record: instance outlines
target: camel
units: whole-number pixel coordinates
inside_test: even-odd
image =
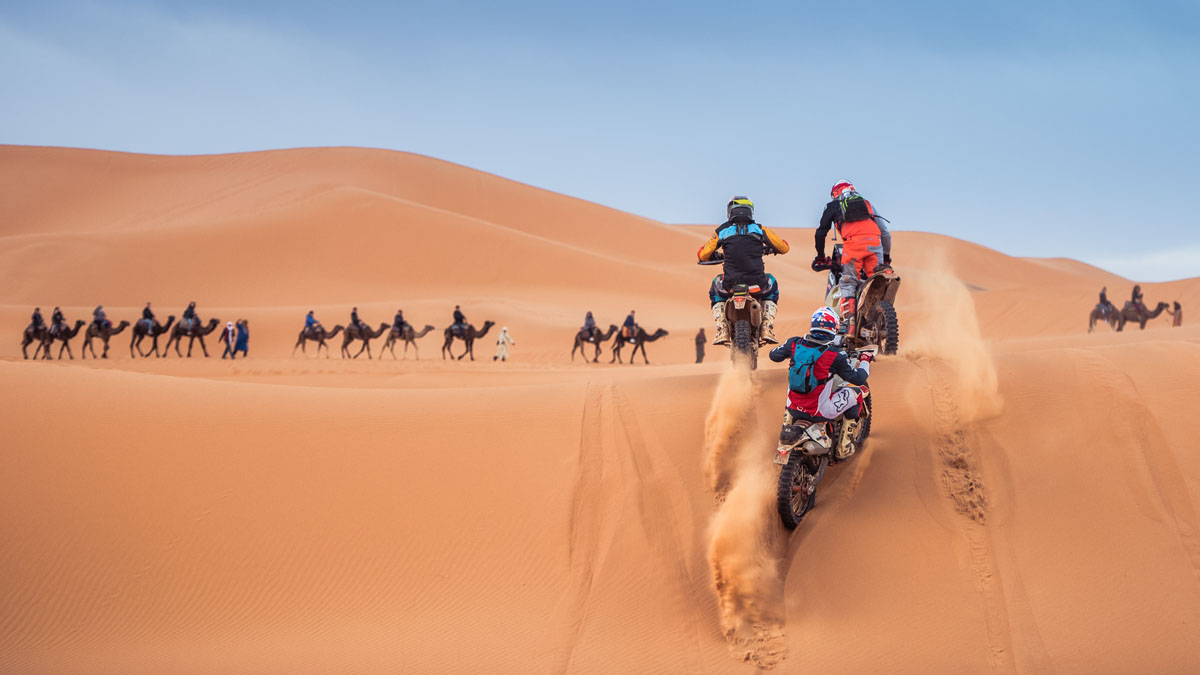
[[[206,326],[199,327],[198,320],[194,320],[190,329],[182,324],[176,324],[163,351],[163,357],[165,357],[173,343],[177,354],[181,359],[183,355],[179,349],[181,338],[185,336],[190,338],[186,357],[190,358],[194,341],[199,339],[205,358],[209,357],[203,337],[214,331],[220,323],[219,319],[211,318]]]
[[[302,354],[306,356],[306,341],[311,340],[318,342],[317,349],[317,356],[319,357],[321,348],[325,347],[327,359],[329,356],[329,348],[325,341],[331,339],[344,329],[343,325],[337,324],[331,331],[327,331],[323,326],[315,326],[311,333],[307,328],[303,328],[300,332],[297,342],[293,349],[293,357],[297,347],[301,348]]]
[[[31,323],[24,331],[21,346],[24,358],[28,361],[27,347],[35,341],[37,344],[33,358],[38,359],[41,351],[47,340],[48,330],[44,325],[36,329]]]
[[[92,322],[86,330],[83,345],[81,348],[81,358],[86,358],[89,349],[91,351],[93,358],[97,358],[92,342],[94,338],[99,338],[103,343],[104,348],[100,358],[106,359],[109,348],[109,340],[111,336],[121,333],[126,327],[130,325],[127,320],[122,320],[118,326],[114,328],[110,323],[105,323],[102,327],[98,327],[96,323]]]
[[[1123,309],[1118,316],[1118,325],[1116,329],[1118,332],[1122,331],[1126,323],[1131,321],[1140,323],[1140,328],[1144,330],[1147,321],[1157,317],[1166,309],[1171,305],[1165,302],[1159,302],[1153,311],[1147,311],[1143,305],[1135,305],[1132,301],[1127,301]]]
[[[369,359],[373,358],[369,346],[370,340],[380,336],[389,329],[389,324],[383,322],[378,329],[373,332],[370,328],[360,329],[358,326],[352,325],[346,328],[344,334],[343,342],[341,347],[342,357],[345,358],[349,355],[349,345],[355,340],[363,340],[363,345],[359,351],[351,358],[357,358],[365,348]]]
[[[463,339],[466,346],[464,353],[456,358],[460,360],[465,356],[470,354],[472,362],[474,360],[473,353],[473,343],[475,339],[483,337],[496,322],[489,320],[484,322],[482,330],[477,331],[473,324],[468,324],[462,335],[453,335],[451,327],[447,327],[444,331],[444,343],[442,347],[443,360],[446,358],[447,352],[454,359],[451,347],[455,338]]]
[[[1103,303],[1098,303],[1093,309],[1089,316],[1089,324],[1088,333],[1093,332],[1097,322],[1102,321],[1107,322],[1113,330],[1116,330],[1118,321],[1118,310],[1111,303],[1108,305],[1109,309],[1106,313]]]
[[[394,352],[394,345],[398,339],[404,340],[404,350],[403,355],[406,359],[408,346],[412,345],[416,354],[415,358],[419,360],[419,352],[415,340],[422,337],[434,329],[433,325],[425,325],[423,329],[419,332],[415,331],[411,324],[405,323],[403,331],[394,327],[390,331],[386,340],[381,350],[381,359],[383,350],[389,350],[394,359],[396,358]]]
[[[571,361],[573,362],[574,355],[577,349],[586,360],[585,346],[588,344],[594,344],[595,348],[595,355],[592,362],[596,364],[601,353],[601,344],[611,338],[614,333],[619,329],[615,324],[610,326],[607,333],[603,333],[598,326],[593,328],[590,335],[582,329],[576,333],[574,344],[571,354]]]
[[[52,335],[48,332],[43,344],[43,351],[45,360],[50,358],[50,350],[55,340],[60,340],[64,343],[59,347],[58,359],[60,359],[64,348],[72,361],[74,359],[73,354],[68,342],[77,335],[80,329],[86,322],[83,320],[77,320],[73,328],[62,327],[59,332]]]
[[[659,329],[649,336],[643,328],[639,327],[638,328],[634,338],[634,347],[630,356],[630,364],[634,364],[634,358],[639,348],[642,350],[644,362],[648,365],[644,344],[647,342],[652,342],[669,334],[665,329]],[[614,343],[612,350],[613,358],[609,360],[611,364],[614,360],[622,364],[620,352],[626,341],[618,336]]]
[[[151,325],[145,320],[138,320],[133,326],[130,347],[130,353],[133,358],[135,346],[140,356],[147,357],[151,353],[160,357],[157,341],[159,336],[170,331],[175,319],[174,315],[168,315],[168,320],[165,325],[155,321]],[[151,337],[153,349],[150,353],[142,353],[140,344],[147,336]]]

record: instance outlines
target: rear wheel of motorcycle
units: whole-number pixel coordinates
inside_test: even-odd
[[[871,324],[875,331],[876,338],[883,353],[889,355],[897,353],[899,338],[898,318],[894,306],[888,300],[879,300],[871,314]]]
[[[747,320],[738,320],[734,325],[732,357],[735,364],[742,362],[746,363],[750,370],[755,370],[757,366],[757,351],[753,343],[751,323]]]
[[[789,529],[796,529],[804,516],[812,507],[815,501],[815,489],[806,495],[802,486],[810,482],[813,474],[809,459],[797,448],[792,453],[787,464],[780,471],[777,493],[777,509],[784,525]]]

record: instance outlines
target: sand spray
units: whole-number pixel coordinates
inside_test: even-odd
[[[709,556],[720,613],[720,626],[735,657],[764,669],[775,668],[786,656],[788,650],[783,630],[785,619],[783,577],[780,562],[788,540],[773,507],[778,472],[770,461],[774,438],[773,430],[759,427],[755,413],[756,391],[748,369],[732,367],[721,376],[706,423],[706,473],[719,501],[711,523]]]

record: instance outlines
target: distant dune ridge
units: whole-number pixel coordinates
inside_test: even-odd
[[[704,296],[715,269],[693,264],[709,226],[663,224],[433,159],[397,152],[351,148],[304,149],[215,156],[163,157],[75,149],[0,147],[0,435],[0,673],[679,672],[1200,672],[1200,453],[1196,453],[1200,329],[1159,316],[1144,330],[1085,332],[1101,286],[1121,306],[1134,282],[1068,259],[1022,259],[895,222],[902,349],[871,371],[876,418],[865,453],[826,476],[814,512],[789,536],[772,511],[773,448],[784,401],[785,371],[764,358],[752,381],[729,370],[726,350],[709,346],[707,363],[694,366],[694,334],[712,323]],[[251,321],[250,359],[211,359],[130,359],[128,331],[113,338],[108,361],[69,361],[23,362],[18,341],[34,305],[82,320],[100,303],[114,320],[134,319],[147,299],[163,321],[195,299],[203,319]],[[346,324],[352,305],[375,327],[403,308],[410,323],[437,327],[417,342],[421,360],[353,360],[313,358],[288,358],[308,309],[327,325]],[[809,269],[812,230],[774,222],[794,251],[767,261],[782,285],[778,333],[799,334],[823,295],[824,278]],[[646,329],[670,334],[646,346],[651,366],[593,364],[568,361],[574,336],[589,309],[604,327],[632,310]],[[475,345],[476,362],[442,361],[439,347],[455,303],[477,327],[492,319],[497,327]],[[1200,301],[1200,279],[1143,285],[1147,303]],[[517,343],[507,364],[492,363],[496,335],[506,325]]]

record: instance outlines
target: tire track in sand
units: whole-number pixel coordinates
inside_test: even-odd
[[[1198,583],[1200,583],[1200,519],[1191,500],[1184,473],[1174,458],[1166,437],[1151,410],[1140,393],[1136,381],[1127,372],[1111,363],[1098,354],[1090,352],[1082,364],[1097,373],[1090,381],[1102,383],[1113,404],[1114,414],[1134,420],[1137,433],[1122,439],[1140,453],[1153,487],[1152,499],[1158,503],[1170,522],[1180,546],[1190,565]]]
[[[557,673],[567,672],[583,629],[587,604],[598,568],[602,565],[616,535],[616,521],[603,517],[609,506],[606,502],[605,480],[613,478],[618,468],[604,448],[613,435],[605,426],[604,404],[612,397],[612,383],[600,386],[588,383],[582,414],[577,464],[568,526],[569,564],[567,587],[551,614],[548,630],[560,636],[553,647],[550,672]]]
[[[926,375],[932,400],[933,430],[943,492],[963,520],[962,529],[968,548],[970,567],[983,603],[985,627],[989,662],[993,670],[1016,671],[1013,661],[1013,641],[1003,589],[999,580],[995,554],[986,527],[989,515],[989,502],[980,469],[973,434],[966,429],[951,386],[952,374],[947,372],[951,366],[945,362],[923,358],[916,361]]]
[[[684,592],[692,638],[690,654],[699,660],[707,622],[707,608],[694,593],[686,592],[697,585],[689,564],[692,517],[683,479],[662,453],[655,453],[639,421],[637,409],[610,383],[587,386],[581,421],[579,451],[570,510],[569,533],[569,569],[567,586],[551,615],[549,629],[559,636],[549,660],[551,673],[571,671],[575,653],[587,627],[592,590],[607,563],[618,535],[629,536],[631,527],[640,529],[668,583],[678,585]],[[702,661],[681,663],[686,671],[703,670]],[[611,617],[592,617],[596,621],[611,621]],[[592,631],[604,631],[604,626],[596,623]],[[625,517],[633,508],[635,517]]]

